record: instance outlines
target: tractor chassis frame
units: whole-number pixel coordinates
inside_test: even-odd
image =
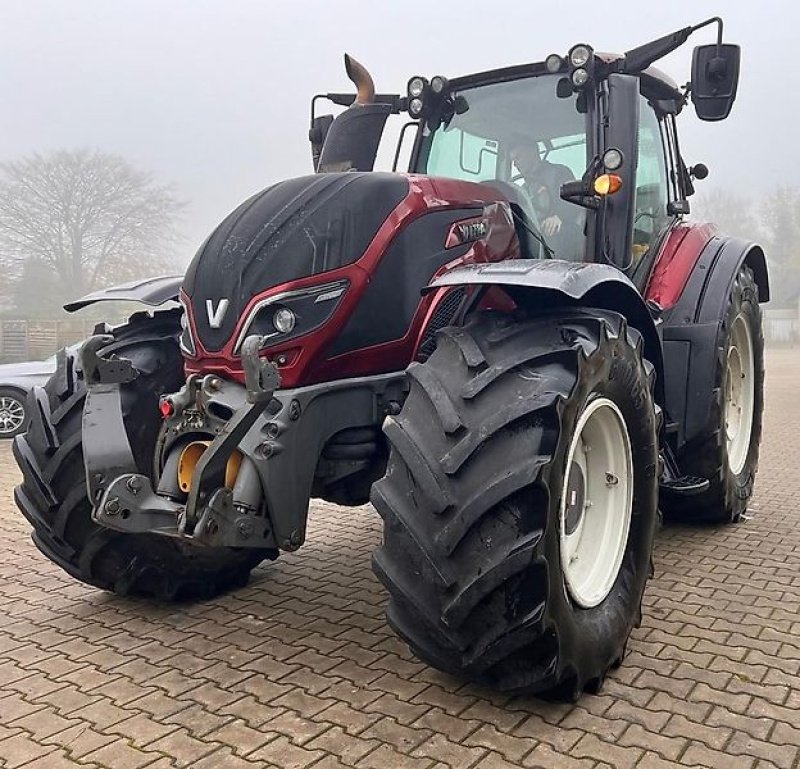
[[[84,345],[82,358],[88,388],[83,413],[84,457],[88,494],[93,503],[92,517],[98,524],[121,532],[169,536],[200,546],[297,549],[305,542],[306,521],[313,482],[323,447],[334,435],[347,428],[381,426],[385,415],[398,412],[408,390],[405,371],[317,384],[291,389],[279,389],[280,379],[274,366],[244,352],[247,387],[214,374],[190,376],[181,390],[168,398],[175,410],[164,421],[159,438],[155,466],[163,465],[174,442],[190,435],[213,438],[194,471],[187,500],[181,501],[157,492],[149,476],[141,472],[134,459],[123,418],[121,387],[138,375],[134,367],[123,359],[104,360],[98,352],[103,343],[95,336]],[[225,466],[235,450],[254,465],[267,514],[234,504],[232,492],[223,485]]]

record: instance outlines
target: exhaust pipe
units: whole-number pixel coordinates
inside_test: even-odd
[[[346,73],[357,89],[356,99],[350,107],[338,115],[330,126],[321,151],[317,168],[318,172],[365,171],[373,170],[378,148],[386,120],[392,109],[390,104],[376,103],[374,81],[365,67],[352,57],[345,53],[344,60]]]
[[[357,92],[355,104],[364,105],[374,103],[375,97],[375,88],[373,79],[367,69],[359,62],[355,59],[345,52],[344,57],[345,69],[348,77],[356,86]]]

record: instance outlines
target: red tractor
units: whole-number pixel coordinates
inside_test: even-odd
[[[62,351],[53,380],[31,395],[32,424],[13,449],[24,476],[15,496],[40,550],[77,579],[119,593],[182,600],[240,586],[258,562],[301,547],[312,496],[348,506],[372,502],[384,520],[384,537],[372,564],[389,593],[388,621],[421,659],[439,668],[501,689],[573,697],[599,686],[609,669],[621,663],[629,633],[639,621],[659,511],[719,524],[740,520],[752,493],[761,435],[763,359],[760,304],[770,296],[762,248],[684,219],[695,180],[707,175],[704,165],[686,166],[679,148],[675,119],[690,98],[702,120],[725,119],[736,96],[739,47],[722,43],[722,22],[714,18],[618,55],[599,54],[585,43],[540,62],[454,78],[411,78],[405,95],[377,95],[365,69],[345,59],[359,93],[325,95],[346,108],[336,117],[311,117],[315,173],[275,184],[244,202],[212,232],[181,279],[158,279],[85,297],[70,308],[105,299],[131,298],[156,307],[177,299],[183,307],[138,313],[124,326],[99,329],[77,355]],[[414,140],[408,173],[372,171],[387,116],[408,112]],[[691,83],[685,90],[650,65],[708,24],[718,23],[718,42],[695,48]]]

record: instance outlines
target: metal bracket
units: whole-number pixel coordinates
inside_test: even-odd
[[[93,512],[93,519],[102,526],[127,533],[154,533],[176,537],[180,536],[177,524],[180,507],[169,500],[154,493],[150,480],[146,476],[134,473],[117,476],[109,485]]]
[[[155,493],[148,477],[138,474],[127,474],[114,479],[93,512],[93,519],[104,527],[127,533],[150,533],[178,538],[212,547],[253,547],[258,548],[274,546],[271,529],[266,519],[257,517],[247,511],[237,510],[233,503],[232,491],[222,487],[212,494],[207,505],[203,509],[192,534],[185,533],[181,526],[184,509],[181,505]]]
[[[105,489],[108,481],[124,473],[135,473],[137,469],[124,424],[119,384],[93,384],[87,388],[82,417],[82,426],[84,461],[88,494],[93,503],[97,500],[98,492]]]
[[[250,406],[240,408],[225,426],[223,430],[200,459],[195,470],[184,513],[180,525],[181,530],[191,533],[199,522],[197,513],[204,505],[209,504],[212,490],[223,486],[226,464],[233,451],[237,449],[244,437],[272,400],[274,391],[280,384],[280,376],[275,365],[268,361],[262,361],[258,355],[262,341],[260,337],[252,335],[245,339],[242,348],[242,358],[246,376],[247,398]]]
[[[132,381],[138,377],[138,371],[129,360],[112,355],[106,358],[99,353],[102,348],[107,347],[115,341],[113,335],[99,334],[91,337],[82,345],[80,352],[81,362],[85,380],[88,386],[95,384],[124,384]]]
[[[221,488],[214,492],[196,524],[193,539],[205,545],[216,547],[268,547],[272,542],[272,533],[267,520],[236,509],[231,491],[226,488]]]
[[[271,362],[260,357],[260,352],[264,345],[264,336],[250,335],[242,342],[241,358],[244,371],[248,402],[255,403],[265,400],[269,402],[272,398],[274,391],[280,387],[280,375],[276,366]]]

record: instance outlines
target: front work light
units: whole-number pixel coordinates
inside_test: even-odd
[[[607,171],[614,171],[619,169],[623,163],[623,156],[620,150],[613,148],[609,148],[603,153],[602,160],[604,167]]]
[[[426,87],[426,82],[424,78],[416,76],[409,80],[407,90],[409,97],[414,98],[421,97]]]
[[[563,61],[562,57],[557,54],[550,54],[545,61],[545,66],[547,71],[552,74],[557,73],[562,69]]]
[[[585,67],[591,57],[591,50],[587,45],[580,44],[573,47],[570,52],[569,57],[571,65],[576,68]]]
[[[423,109],[423,101],[419,98],[412,98],[409,103],[408,106],[409,113],[414,117],[418,117],[422,113]]]
[[[442,93],[446,90],[448,83],[447,79],[445,77],[436,75],[432,78],[430,82],[430,87],[432,92],[437,95]]]
[[[587,69],[581,67],[574,70],[572,73],[571,79],[574,86],[579,88],[586,84],[589,79],[589,74]]]

